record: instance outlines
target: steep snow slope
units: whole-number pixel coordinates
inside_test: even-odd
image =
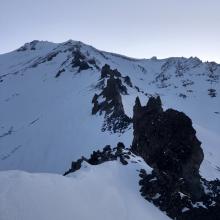
[[[141,168],[150,169],[144,162],[138,162],[139,158],[134,159],[137,163],[131,163],[125,167],[116,161],[108,162],[98,166],[94,166],[84,163],[84,167],[75,173],[67,177],[61,176],[57,174],[32,174],[20,171],[4,171],[0,172],[0,219],[9,220],[40,220],[47,220],[49,219],[58,220],[62,219],[69,220],[75,219],[80,220],[90,219],[103,220],[103,219],[110,220],[114,219],[116,220],[151,219],[164,220],[169,218],[150,203],[143,199],[138,191],[139,190],[138,181],[138,174],[137,170]]]
[[[220,175],[217,167],[220,167],[219,137],[220,133],[220,101],[219,97],[220,89],[219,83],[220,73],[220,65],[213,63],[203,63],[197,58],[171,58],[160,60],[154,58],[138,60],[97,50],[80,42],[70,41],[60,44],[45,42],[34,41],[26,44],[18,50],[7,54],[0,55],[0,169],[20,169],[28,171],[63,173],[72,161],[83,155],[88,155],[92,149],[96,149],[108,144],[114,145],[117,141],[123,141],[127,147],[132,143],[132,128],[122,134],[118,133],[102,132],[103,116],[91,115],[92,109],[92,99],[95,93],[99,93],[101,89],[97,87],[100,77],[100,70],[105,63],[109,64],[112,69],[117,68],[123,77],[129,76],[133,87],[126,86],[129,94],[121,96],[126,115],[132,117],[132,110],[135,98],[139,96],[144,104],[149,96],[157,94],[161,95],[162,100],[166,108],[171,107],[184,112],[191,117],[197,129],[198,136],[203,143],[203,148],[205,152],[205,161],[202,165],[201,171],[206,177],[213,178]]]
[[[54,58],[53,62],[40,65],[35,68],[28,68],[20,73],[8,75],[1,84],[1,140],[1,169],[19,169],[33,171],[53,171],[62,173],[69,165],[72,160],[88,153],[93,149],[109,143],[115,143],[122,140],[129,144],[131,140],[131,135],[126,134],[122,137],[118,134],[109,136],[109,134],[101,132],[102,118],[95,116],[91,117],[91,112],[92,106],[91,101],[94,94],[93,85],[97,83],[99,76],[97,72],[90,70],[79,73],[75,71],[70,70],[57,79],[54,77],[59,68],[59,65],[65,60],[67,55],[63,53]],[[27,57],[33,52],[26,51]]]

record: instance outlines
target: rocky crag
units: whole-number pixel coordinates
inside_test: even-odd
[[[71,168],[63,175],[67,175],[80,169],[84,161],[92,165],[98,165],[108,161],[119,160],[124,166],[133,161],[131,157],[141,156],[152,169],[150,173],[143,169],[139,171],[140,180],[139,182],[141,195],[147,200],[151,202],[170,217],[177,220],[187,220],[191,219],[210,220],[215,220],[220,219],[220,180],[208,181],[201,177],[199,173],[199,169],[204,157],[203,151],[201,147],[201,142],[197,139],[195,129],[193,128],[191,119],[182,112],[171,109],[163,110],[160,97],[151,97],[145,107],[141,105],[139,98],[136,98],[136,102],[133,110],[134,112],[132,121],[134,130],[134,136],[131,148],[125,148],[124,143],[118,143],[117,147],[112,149],[109,145],[105,146],[102,151],[94,151],[89,158],[83,157],[76,161],[72,162]],[[96,102],[100,96],[97,94],[93,101],[94,104],[93,113],[100,111],[108,112],[108,104],[104,102],[101,106]],[[107,89],[105,97],[114,96]],[[108,66],[101,71],[106,74],[106,69],[112,73]],[[118,83],[117,86],[117,95],[122,88]],[[110,76],[108,80],[117,80]],[[113,76],[118,73],[116,71]],[[122,114],[124,109],[121,109]]]
[[[181,112],[171,109],[164,111],[161,102],[160,97],[155,98],[151,97],[146,106],[142,106],[138,97],[134,107],[133,123],[134,131],[134,137],[131,149],[136,154],[142,157],[153,169],[152,173],[147,174],[145,170],[141,170],[140,175],[141,179],[139,183],[141,187],[140,191],[143,197],[157,206],[169,216],[174,219],[192,219],[196,218],[203,219],[219,219],[220,215],[219,207],[220,191],[220,183],[218,180],[209,182],[200,177],[199,170],[200,164],[202,163],[204,156],[201,146],[201,142],[196,138],[196,132],[193,127],[191,119]]]
[[[126,165],[128,164],[128,160],[133,156],[133,153],[127,148],[125,148],[124,144],[119,142],[116,147],[112,148],[111,147],[110,145],[105,146],[102,151],[98,150],[99,151],[93,151],[89,158],[87,158],[83,157],[77,160],[72,162],[71,167],[68,171],[64,173],[64,176],[74,172],[80,169],[82,165],[83,162],[86,162],[90,164],[91,165],[98,165],[108,161],[120,160],[121,164]]]
[[[128,95],[127,89],[123,82],[129,86],[133,86],[128,76],[122,77],[120,72],[116,69],[112,70],[107,64],[102,67],[101,72],[101,76],[97,88],[101,90],[100,94],[95,94],[92,100],[93,105],[92,114],[98,114],[96,113],[103,114],[104,112],[104,118],[105,118],[103,126],[102,131],[108,130],[114,132],[114,133],[118,132],[123,133],[127,129],[131,122],[131,119],[125,114],[121,95]]]

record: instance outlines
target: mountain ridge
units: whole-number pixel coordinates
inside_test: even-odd
[[[71,40],[60,44],[36,41],[29,43],[20,51],[15,51],[0,56],[0,103],[1,107],[0,114],[0,136],[1,144],[0,158],[1,169],[22,169],[30,171],[49,171],[63,173],[73,159],[77,159],[81,155],[87,155],[93,147],[98,148],[107,144],[116,145],[120,140],[126,144],[131,143],[131,129],[122,134],[117,132],[111,135],[107,132],[101,131],[105,115],[96,114],[92,116],[92,100],[95,94],[102,94],[102,87],[98,86],[101,75],[101,69],[107,63],[112,70],[117,70],[121,75],[120,80],[127,90],[127,94],[121,94],[121,101],[126,115],[132,118],[132,109],[136,96],[140,97],[141,101],[145,102],[152,96],[160,95],[163,100],[165,108],[173,108],[185,112],[199,128],[201,132],[201,142],[207,143],[207,137],[203,137],[206,131],[215,136],[213,146],[218,146],[218,140],[220,116],[219,96],[220,92],[219,88],[220,66],[215,63],[204,63],[196,58],[171,58],[159,60],[155,59],[132,59],[106,52],[100,51],[91,46],[87,46],[81,42]],[[206,156],[208,161],[214,161],[213,167],[220,167],[217,158],[219,154],[214,153],[208,145]],[[129,77],[132,86],[128,86],[125,81],[125,77]],[[88,126],[94,126],[94,131],[88,130]],[[57,153],[61,158],[56,165]],[[28,159],[30,155],[36,155],[32,160]],[[104,88],[107,82],[105,78],[103,82]],[[95,136],[96,142],[91,139]]]
[[[11,53],[19,50],[26,45],[27,46],[31,45],[33,43],[39,43],[55,45],[62,45],[70,43],[75,44],[82,44],[82,45],[90,47],[96,50],[101,52],[108,53],[108,54],[124,58],[130,60],[136,61],[147,60],[155,60],[162,61],[170,59],[181,59],[179,58],[188,59],[193,58],[198,59],[204,63],[214,63],[220,65],[219,63],[214,60],[207,60],[205,61],[201,59],[197,56],[191,56],[187,57],[183,56],[168,57],[162,58],[157,58],[157,56],[153,56],[150,58],[138,58],[132,57],[118,53],[111,52],[102,50],[95,47],[89,44],[83,42],[79,40],[75,40],[69,39],[69,40],[62,42],[57,43],[55,42],[44,40],[33,40],[29,42],[24,43],[23,45],[14,50],[7,52],[1,53],[0,56],[3,55]]]
[[[111,219],[143,219],[143,216],[155,219],[187,219],[202,217],[203,219],[218,218],[219,194],[220,162],[219,138],[220,110],[220,65],[213,62],[203,62],[197,58],[170,58],[158,60],[154,57],[150,59],[134,59],[98,50],[81,42],[70,40],[61,44],[33,41],[12,52],[0,56],[0,189],[2,205],[0,208],[0,218],[12,220],[15,216],[21,219],[59,219],[64,217],[71,220],[73,216],[83,220],[88,219],[87,213],[97,219],[105,217]],[[92,208],[85,211],[86,203]],[[20,206],[20,196],[25,202]],[[142,107],[141,103],[149,103]],[[36,197],[39,204],[35,205]],[[104,146],[103,150],[98,150]]]

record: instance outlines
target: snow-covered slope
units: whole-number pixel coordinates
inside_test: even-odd
[[[138,177],[138,171],[140,168],[151,169],[138,157],[132,160],[139,163],[130,163],[126,166],[121,165],[118,161],[107,162],[98,166],[92,166],[84,162],[83,167],[78,171],[66,177],[56,174],[32,174],[20,171],[4,171],[0,172],[0,219],[5,220],[50,220],[62,220],[60,219],[70,220],[74,219],[81,220],[89,219],[104,220],[102,219],[110,220],[114,219],[116,220],[151,219],[164,220],[169,218],[150,203],[145,201],[143,197],[139,194]]]
[[[151,95],[159,94],[166,108],[171,107],[184,112],[191,117],[196,127],[199,138],[203,143],[203,147],[205,154],[205,159],[200,170],[205,177],[214,178],[220,175],[219,169],[220,163],[219,137],[220,133],[220,85],[219,81],[220,75],[220,65],[213,63],[203,63],[197,58],[171,58],[159,60],[155,58],[138,60],[97,50],[92,47],[76,41],[69,41],[59,44],[47,42],[34,41],[25,45],[17,50],[7,54],[0,55],[0,170],[15,169],[38,172],[55,172],[62,173],[68,168],[71,161],[76,159],[83,155],[87,156],[93,149],[97,149],[108,144],[114,145],[119,141],[124,142],[127,147],[132,143],[132,125],[123,133],[101,132],[104,116],[98,114],[92,115],[92,100],[95,93],[100,93],[99,82],[102,68],[106,63],[113,69],[117,68],[123,77],[129,76],[132,86],[128,86],[123,82],[127,89],[128,95],[122,95],[122,102],[126,114],[131,117],[135,98],[139,96],[144,104]]]

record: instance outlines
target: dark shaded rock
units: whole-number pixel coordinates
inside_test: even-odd
[[[54,53],[54,51],[50,53],[45,56],[46,57],[41,57],[34,62],[30,67],[32,68],[36,68],[38,65],[48,62],[52,61],[60,52],[61,51],[55,51]]]
[[[207,75],[208,77],[207,81],[209,81],[211,85],[214,83],[218,83],[219,81],[220,76],[218,71],[217,71],[219,64],[218,64],[214,62],[207,62],[206,65],[207,63],[206,67],[207,66],[208,75]]]
[[[110,152],[111,150],[111,146],[110,145],[106,145],[103,149],[103,152]]]
[[[114,112],[110,115],[110,116],[106,114],[105,117],[102,129],[100,129],[104,132],[105,131],[109,131],[115,133],[123,133],[128,129],[130,125],[132,120],[126,114],[122,114],[120,115]]]
[[[188,80],[182,80],[182,86],[184,87],[191,86],[195,83],[191,80],[187,79]]]
[[[208,95],[213,98],[217,96],[217,93],[215,89],[208,89]]]
[[[97,64],[95,59],[93,58],[91,59],[89,59],[88,62],[90,64],[96,68],[98,70],[100,70],[99,66]]]
[[[55,78],[58,78],[61,74],[61,73],[65,72],[65,71],[64,67],[63,69],[59,70],[55,76]]]
[[[14,128],[15,127],[11,126],[8,131],[2,134],[0,134],[0,138],[6,137],[6,136],[10,135],[15,132],[14,129]]]
[[[123,132],[127,129],[131,122],[131,119],[125,114],[122,102],[122,98],[121,95],[128,95],[126,86],[123,85],[122,80],[118,77],[121,77],[121,75],[117,70],[113,70],[109,68],[111,67],[107,64],[102,67],[101,74],[101,78],[100,83],[98,87],[102,90],[100,94],[99,95],[95,94],[92,100],[93,106],[92,110],[92,114],[96,114],[99,112],[100,114],[104,113],[105,114],[105,118],[104,123],[102,128],[102,132],[107,130],[115,132]],[[106,80],[106,85],[104,84],[104,80]]]
[[[102,67],[101,72],[101,78],[113,77],[113,76],[117,78],[121,77],[121,73],[116,69],[112,70],[108,64],[106,64]]]
[[[198,219],[205,220],[215,220],[219,219],[220,215],[220,180],[210,181],[210,182],[204,179],[201,179],[201,183],[207,192],[202,195],[200,199],[193,198],[189,192],[184,191],[184,179],[178,179],[174,182],[167,172],[160,173],[154,169],[152,173],[147,174],[145,170],[141,170],[139,174],[140,178],[139,185],[141,186],[140,191],[141,195],[147,200],[151,202],[156,206],[167,213],[167,215],[173,219],[180,220]]]
[[[123,156],[120,155],[120,157],[119,155],[120,161],[123,165],[127,165],[128,163]]]
[[[188,97],[184,94],[182,93],[180,93],[179,96],[180,97],[185,99],[186,98]]]
[[[36,50],[36,45],[40,42],[37,40],[33,40],[32,42],[28,43],[27,43],[18,49],[17,48],[17,52],[20,52],[30,50]]]
[[[200,146],[201,144],[196,136],[196,132],[192,126],[192,121],[184,113],[171,109],[163,111],[161,101],[159,97],[155,98],[151,97],[146,106],[142,107],[138,98],[137,97],[134,109],[133,123],[134,131],[134,137],[132,145],[132,150],[138,155],[142,156],[147,163],[154,168],[159,170],[161,172],[167,172],[174,182],[176,179],[183,178],[186,184],[187,190],[191,192],[195,197],[201,196],[201,188],[199,182],[200,178],[199,173],[199,168],[204,156]]]
[[[73,52],[73,57],[74,57],[72,61],[72,63],[71,63],[73,68],[78,67],[78,72],[81,72],[82,70],[86,70],[91,68],[87,61],[86,62],[86,57],[79,51],[81,50],[76,50],[74,51]]]
[[[127,89],[122,83],[120,78],[116,78],[113,76],[111,76],[107,81],[107,86],[104,88],[103,95],[107,97],[112,98],[114,96],[118,95],[118,93],[120,94],[127,95],[128,93],[127,94]]]
[[[128,164],[128,160],[130,159],[130,156],[129,156],[131,153],[129,149],[125,149],[125,147],[123,143],[119,142],[115,148],[111,149],[111,147],[110,145],[106,145],[103,149],[102,151],[98,150],[93,152],[88,159],[84,157],[72,162],[71,167],[68,171],[64,173],[64,176],[74,172],[80,169],[82,165],[83,161],[85,161],[91,165],[98,165],[108,161],[120,160],[121,164],[126,165]]]
[[[84,157],[81,158],[76,161],[74,161],[71,163],[71,167],[66,173],[65,171],[64,176],[69,174],[70,173],[74,172],[80,169],[83,161],[87,161],[88,160]]]
[[[93,105],[92,112],[93,115],[97,113],[100,109],[100,104],[99,106],[98,97],[100,97],[96,94],[95,94],[92,100]]]
[[[121,142],[120,141],[117,145],[117,151],[121,151],[121,153],[124,148],[125,150],[125,147],[123,143]]]
[[[143,197],[167,213],[167,215],[173,219],[179,220],[200,219],[220,219],[220,180],[208,181],[202,178],[199,174],[199,168],[204,156],[199,141],[196,136],[196,132],[192,126],[192,120],[181,112],[171,109],[163,111],[161,101],[159,97],[155,98],[151,97],[146,106],[142,106],[138,97],[135,102],[133,119],[134,133],[134,137],[132,145],[132,151],[141,156],[153,169],[152,173],[147,174],[144,170],[140,170],[140,192]]]
[[[125,76],[124,78],[124,82],[130,87],[133,87],[131,80],[129,76]]]
[[[83,160],[82,159],[78,159],[76,162],[72,162],[71,168],[73,168],[71,169],[75,171],[80,169],[81,168],[81,164]]]
[[[46,58],[47,61],[52,61],[54,57],[55,58],[59,53],[60,52],[51,52],[53,53],[48,54]]]
[[[135,86],[135,88],[139,93],[140,91],[139,87]]]

